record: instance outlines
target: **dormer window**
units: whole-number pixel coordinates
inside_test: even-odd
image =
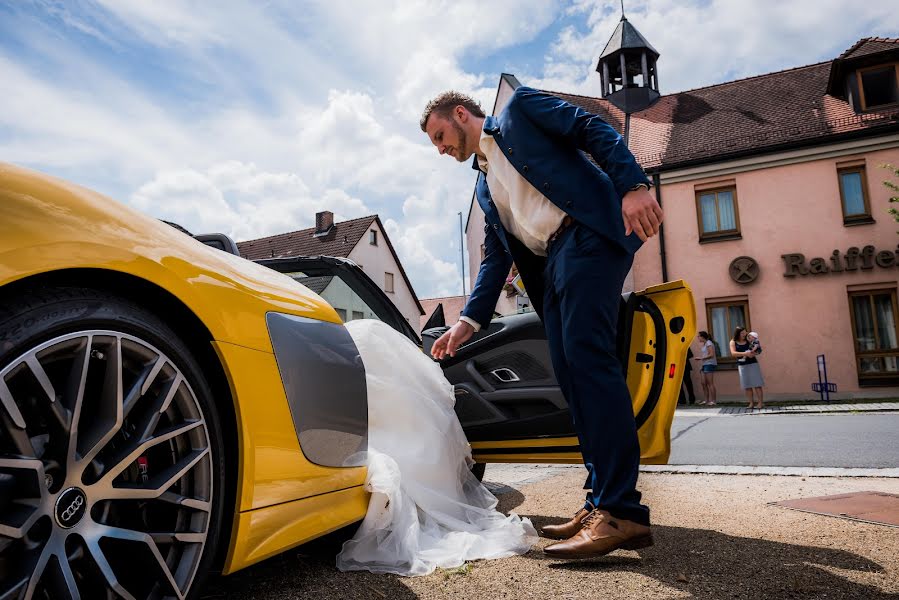
[[[899,106],[899,63],[890,64],[861,69],[857,70],[859,93],[862,110],[872,110],[895,106]]]

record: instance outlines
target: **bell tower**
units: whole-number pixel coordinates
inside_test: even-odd
[[[622,16],[620,21],[600,56],[596,70],[601,75],[602,89],[601,97],[607,99],[627,114],[637,112],[650,106],[660,97],[656,64],[660,55],[625,17],[622,3]]]

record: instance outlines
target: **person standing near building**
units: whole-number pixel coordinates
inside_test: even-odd
[[[699,405],[703,405],[716,406],[717,393],[714,380],[714,374],[717,369],[717,355],[716,346],[707,331],[699,331],[698,338],[701,344],[701,356],[693,359],[701,362],[701,385],[703,392],[704,398],[703,402],[698,402]]]
[[[692,369],[692,361],[694,357],[692,349],[688,347],[683,382],[679,394],[678,404],[692,405],[692,404],[696,403],[696,399],[691,375]],[[685,395],[685,388],[687,393]]]
[[[731,355],[737,358],[741,387],[745,391],[749,409],[756,407],[760,409],[764,407],[763,400],[763,390],[764,382],[759,364],[751,342],[747,338],[747,330],[742,327],[736,327],[733,338],[730,342]]]
[[[439,152],[463,162],[476,155],[474,166],[479,172],[475,196],[485,215],[485,254],[472,292],[460,320],[431,346],[436,359],[455,355],[456,349],[488,322],[513,259],[546,330],[555,375],[568,402],[588,474],[589,490],[585,503],[565,525],[543,527],[544,536],[566,540],[545,548],[546,554],[564,559],[600,556],[618,548],[640,548],[653,544],[648,510],[636,488],[640,453],[630,395],[616,352],[617,318],[621,291],[635,253],[646,239],[658,232],[663,212],[648,188],[651,184],[618,133],[599,117],[552,95],[522,86],[516,89],[499,117],[486,117],[477,102],[459,92],[445,92],[427,104],[419,124]]]

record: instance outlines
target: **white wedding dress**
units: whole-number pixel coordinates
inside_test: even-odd
[[[454,568],[470,560],[499,558],[525,553],[537,542],[537,534],[529,520],[501,514],[495,508],[498,500],[470,473],[471,450],[454,411],[454,394],[440,367],[408,339],[385,324],[374,320],[353,320],[346,325],[360,353],[366,371],[369,423],[368,452],[352,457],[351,464],[368,464],[366,487],[372,494],[366,516],[355,536],[344,544],[336,564],[341,571],[361,570],[410,576],[430,574],[437,568]]]

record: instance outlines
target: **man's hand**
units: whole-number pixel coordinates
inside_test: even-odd
[[[474,328],[469,323],[460,320],[433,343],[431,350],[432,357],[440,361],[448,355],[452,357],[455,356],[456,351],[460,345],[470,339],[474,332]]]
[[[626,193],[622,201],[622,215],[625,226],[625,235],[630,235],[631,232],[636,232],[639,238],[643,241],[657,234],[663,218],[663,211],[649,190],[641,188]]]

